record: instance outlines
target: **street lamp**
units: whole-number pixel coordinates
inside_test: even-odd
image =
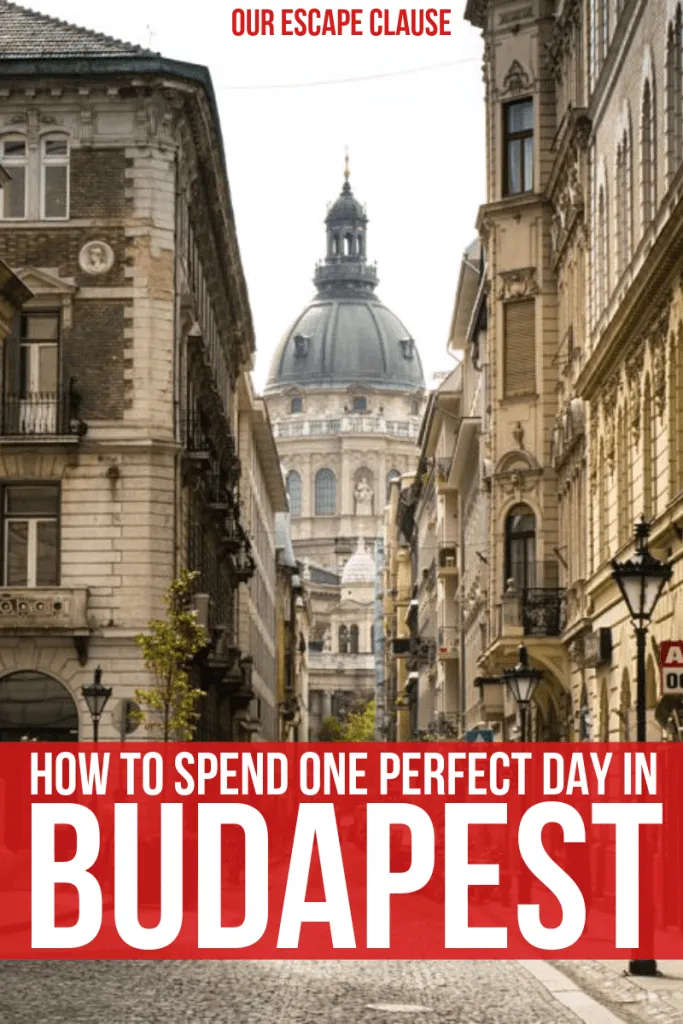
[[[93,682],[91,685],[82,687],[82,693],[90,712],[93,724],[93,736],[94,742],[98,742],[99,728],[99,721],[106,705],[112,693],[112,688],[101,685],[102,670],[99,666],[95,669]]]
[[[542,671],[529,666],[527,648],[523,644],[518,647],[519,663],[513,668],[504,670],[503,678],[518,706],[520,718],[520,738],[523,743],[530,739],[530,705],[533,694],[543,675]]]
[[[637,724],[637,742],[646,742],[646,641],[648,629],[655,607],[665,585],[671,578],[673,571],[671,565],[659,561],[650,554],[648,547],[649,525],[642,515],[635,528],[636,550],[632,558],[622,563],[612,560],[612,575],[626,604],[635,629],[637,645],[637,693],[636,702]],[[655,976],[659,975],[656,960],[630,960],[629,973],[633,975]]]
[[[648,547],[649,525],[644,516],[637,522],[635,532],[636,550],[632,558],[622,563],[612,560],[612,575],[628,608],[635,629],[637,644],[637,742],[646,742],[646,681],[645,660],[647,631],[653,612],[664,586],[671,578],[673,570],[669,564],[660,562],[650,554]]]

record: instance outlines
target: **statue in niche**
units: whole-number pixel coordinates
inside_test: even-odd
[[[331,642],[331,630],[328,626],[324,633],[323,640],[323,651],[327,652],[331,652],[332,647]]]
[[[355,515],[373,515],[373,491],[366,478],[360,478],[357,483],[354,491],[355,505]]]

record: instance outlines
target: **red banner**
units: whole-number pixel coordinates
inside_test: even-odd
[[[389,958],[393,959],[484,958],[683,958],[683,750],[678,744],[256,744],[211,746],[200,744],[21,744],[0,744],[0,959]]]

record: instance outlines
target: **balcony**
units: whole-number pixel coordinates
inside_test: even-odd
[[[354,672],[352,671],[374,672],[375,666],[375,656],[372,652],[355,654],[313,650],[309,648],[309,671]]]
[[[67,634],[87,634],[89,630],[87,615],[88,591],[84,588],[75,589],[53,588],[17,588],[9,587],[0,591],[0,631],[35,633],[40,632],[59,632]]]
[[[457,575],[458,569],[457,548],[455,544],[442,541],[439,545],[438,572],[439,576],[452,576]]]
[[[87,425],[79,418],[80,404],[80,396],[73,380],[67,389],[59,392],[31,392],[25,395],[5,394],[0,415],[0,437],[14,441],[35,441],[40,440],[51,441],[69,439],[77,442],[87,431]]]
[[[274,436],[281,438],[345,434],[382,434],[405,438],[414,441],[418,438],[419,424],[408,421],[399,421],[387,420],[382,416],[373,416],[348,413],[340,418],[320,419],[294,419],[273,423]]]
[[[501,604],[501,626],[500,633],[504,634],[521,633],[526,636],[555,637],[560,635],[564,627],[564,605],[565,591],[557,585],[558,569],[556,563],[548,562],[527,566],[526,578],[535,584],[517,589],[514,579],[510,579]]]
[[[459,656],[460,648],[460,629],[456,626],[445,626],[438,629],[438,655],[440,660]]]

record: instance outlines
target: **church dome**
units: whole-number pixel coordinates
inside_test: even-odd
[[[340,195],[330,208],[326,217],[327,255],[316,267],[314,280],[318,294],[296,319],[281,341],[273,358],[265,391],[271,394],[289,386],[320,388],[337,388],[360,383],[379,389],[412,391],[424,387],[424,377],[419,354],[412,336],[395,314],[382,304],[374,292],[378,281],[376,267],[366,261],[366,217],[362,206],[354,197],[349,184],[347,164],[344,184]]]
[[[341,582],[342,587],[358,584],[375,583],[377,572],[375,561],[371,554],[365,550],[364,542],[359,538],[357,549],[347,561],[342,573]]]

